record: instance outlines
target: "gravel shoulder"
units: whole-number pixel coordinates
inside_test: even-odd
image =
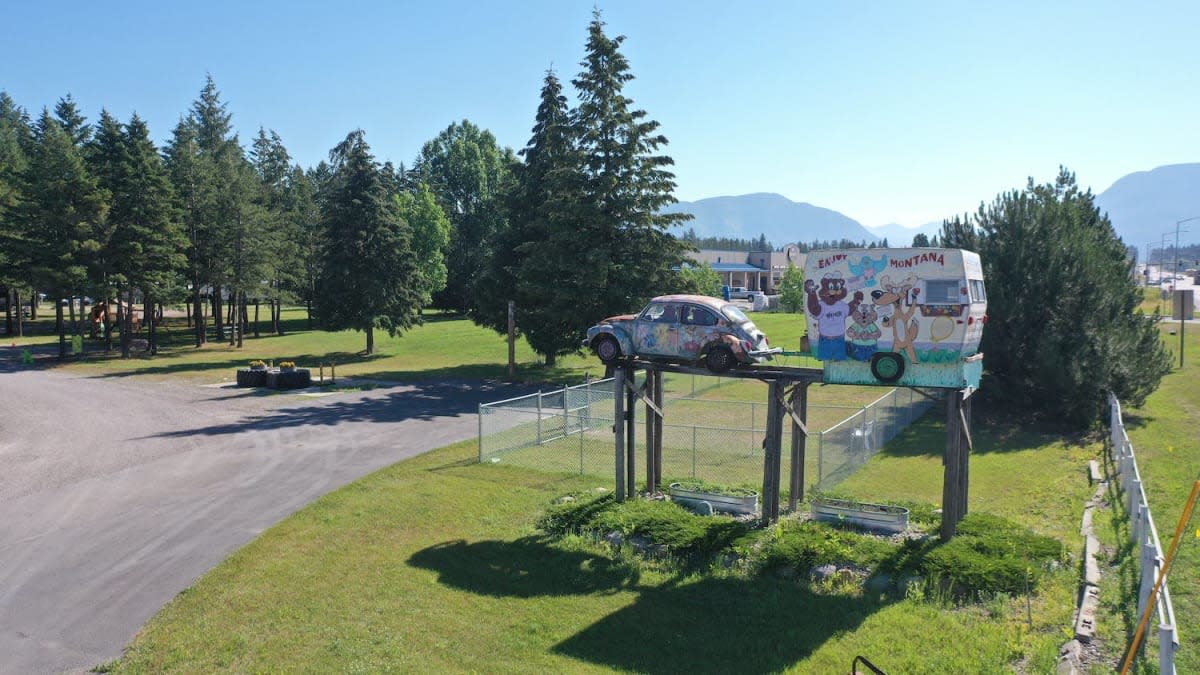
[[[288,394],[262,395],[243,390],[131,378],[85,377],[20,366],[14,349],[0,352],[0,545],[0,673],[46,673],[83,670],[117,658],[142,624],[178,592],[268,527],[319,496],[379,468],[426,451],[472,437],[477,432],[477,404],[527,393],[525,388],[476,382],[429,382],[383,386],[367,391],[344,391],[317,398]]]

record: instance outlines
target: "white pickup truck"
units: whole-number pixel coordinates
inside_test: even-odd
[[[729,299],[735,299],[752,300],[757,293],[757,291],[749,290],[745,287],[733,286],[729,288]]]

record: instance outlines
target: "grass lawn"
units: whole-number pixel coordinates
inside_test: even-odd
[[[596,487],[596,481],[473,463],[474,445],[467,442],[400,463],[326,496],[262,535],[179,596],[147,625],[123,660],[109,666],[116,672],[305,671],[668,672],[846,672],[855,654],[866,654],[890,672],[1010,672],[1014,662],[1032,672],[1050,671],[1070,617],[1076,577],[1067,567],[1049,577],[1030,604],[1002,596],[984,603],[955,606],[901,596],[813,591],[804,583],[772,576],[746,578],[730,572],[696,574],[611,553],[580,537],[550,542],[535,531],[533,521],[551,499],[567,491]],[[1022,480],[1007,488],[981,490],[1028,503],[1046,487]],[[1072,522],[1080,504],[1058,495],[1045,506],[1050,522]],[[1044,453],[1071,462],[1089,455],[1088,448],[1051,443]],[[912,432],[913,439],[938,433],[932,420]],[[911,486],[905,495],[929,501],[933,496]],[[1073,497],[1087,488],[1063,486]],[[1003,458],[1012,447],[994,449]]]
[[[1032,598],[998,596],[968,605],[893,594],[813,590],[806,582],[772,576],[750,578],[721,568],[701,572],[640,560],[581,538],[547,540],[533,526],[549,502],[565,492],[611,485],[593,478],[474,463],[478,449],[472,440],[398,464],[343,487],[272,528],[182,593],[146,626],[123,659],[105,666],[119,672],[369,671],[547,671],[848,672],[854,655],[865,654],[889,672],[1050,672],[1069,633],[1080,573],[1074,564],[1049,574]],[[302,310],[285,310],[286,336],[249,339],[241,351],[218,343],[194,350],[184,327],[175,324],[159,357],[124,360],[95,354],[65,365],[107,375],[185,376],[208,381],[228,380],[251,359],[295,360],[303,368],[335,360],[339,375],[398,380],[432,377],[504,377],[505,339],[466,321],[436,314],[400,339],[377,336],[378,355],[362,357],[363,334],[306,332]],[[1080,558],[1079,516],[1093,489],[1086,484],[1086,461],[1101,457],[1102,445],[1092,437],[1064,438],[1008,424],[976,427],[971,470],[970,510],[1006,516],[1062,541]],[[1187,333],[1188,367],[1169,376],[1142,409],[1125,412],[1164,548],[1192,483],[1200,474],[1200,391],[1190,377],[1200,366],[1199,330]],[[944,429],[940,407],[902,434],[836,491],[864,500],[940,504]],[[1119,659],[1133,620],[1123,519],[1108,512],[1099,526],[1111,562],[1102,589],[1101,670]],[[1170,581],[1183,641],[1178,672],[1200,672],[1199,644],[1189,628],[1200,624],[1200,557],[1192,527]],[[563,385],[602,373],[592,355],[568,356],[548,370],[522,341],[517,348],[520,378]],[[795,349],[804,326],[800,315],[764,313],[753,317],[777,346]],[[820,386],[834,404],[862,406],[883,389]],[[719,395],[760,399],[759,386],[739,383]],[[53,337],[32,335],[23,344],[53,343]],[[785,365],[815,365],[803,357],[788,357]],[[700,399],[717,395],[702,388]]]

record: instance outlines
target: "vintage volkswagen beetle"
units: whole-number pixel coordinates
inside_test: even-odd
[[[653,298],[639,314],[610,317],[589,329],[582,346],[592,349],[606,365],[624,357],[634,357],[683,363],[703,363],[713,373],[722,373],[739,364],[750,364],[770,358],[781,350],[770,348],[766,337],[737,306],[716,298],[694,295],[667,295]]]

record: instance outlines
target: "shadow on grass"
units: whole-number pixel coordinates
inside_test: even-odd
[[[152,438],[234,434],[250,430],[267,430],[313,426],[330,426],[356,422],[391,423],[414,419],[427,420],[476,414],[481,403],[530,393],[526,387],[473,382],[428,382],[387,388],[379,388],[369,392],[353,392],[355,398],[334,400],[321,399],[309,405],[283,408],[263,414],[249,416],[235,422],[153,435]],[[226,398],[258,395],[252,392]]]
[[[884,600],[817,594],[794,582],[765,577],[751,579],[702,577],[676,578],[659,585],[640,585],[636,568],[605,557],[561,549],[540,538],[530,537],[513,541],[449,542],[419,551],[409,559],[408,564],[437,572],[442,584],[481,595],[521,598],[602,594],[631,590],[640,593],[632,604],[609,615],[552,648],[559,654],[620,670],[653,673],[765,673],[783,671],[811,654],[832,637],[854,629],[884,605]]]
[[[135,355],[134,359],[139,359],[150,365],[142,367],[132,367],[126,370],[95,375],[94,378],[119,378],[143,375],[166,375],[190,372],[206,372],[224,370],[230,371],[230,376],[238,369],[247,367],[251,358],[247,355],[240,355],[235,358],[210,361],[174,361],[165,364],[157,359],[179,355],[183,350],[170,351],[160,350],[159,357],[154,357]],[[333,352],[322,354],[303,354],[289,357],[301,367],[307,367],[314,371],[320,363],[335,362],[339,365],[363,363],[382,357],[378,355],[370,356],[346,352]],[[110,360],[121,362],[120,351],[108,355],[102,354],[98,355],[88,354],[92,362]]]

